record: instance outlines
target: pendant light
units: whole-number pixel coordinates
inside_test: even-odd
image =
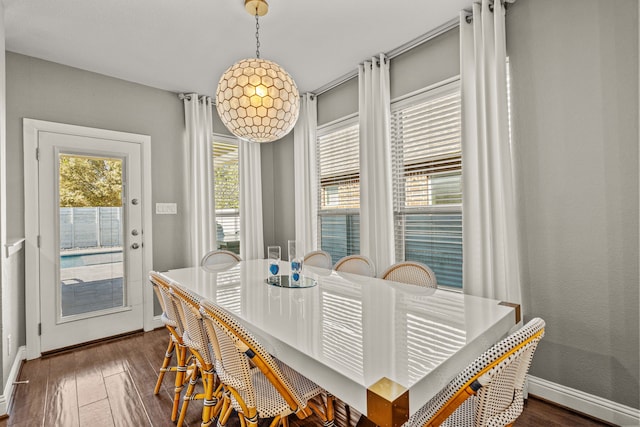
[[[290,132],[297,120],[299,111],[299,92],[293,79],[284,69],[274,62],[260,58],[259,25],[259,17],[268,13],[268,5],[265,0],[245,0],[245,10],[256,18],[256,58],[241,59],[225,71],[219,81],[216,94],[216,108],[222,121],[231,133],[240,138],[253,142],[270,142],[281,138]]]

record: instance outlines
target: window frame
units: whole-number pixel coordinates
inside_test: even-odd
[[[215,196],[215,155],[212,155],[212,170],[214,183],[214,199],[216,223],[219,223],[218,218],[237,218],[238,227],[236,235],[239,243],[240,237],[240,207],[238,205],[238,209],[218,209]],[[212,154],[214,150],[213,148],[215,143],[219,143],[231,145],[238,147],[237,151],[238,155],[238,203],[240,202],[240,191],[241,191],[239,179],[240,179],[239,172],[240,165],[239,152],[239,143],[237,138],[221,134],[213,133],[211,142],[212,150]],[[221,243],[225,241],[219,241],[216,229],[216,247],[221,248]],[[239,246],[236,248],[231,245],[231,246],[225,248],[234,251],[238,249],[239,253]]]
[[[400,182],[398,178],[399,173],[396,158],[399,143],[392,133],[391,137],[392,155],[392,166],[394,229],[394,242],[396,250],[396,261],[398,262],[406,260],[406,249],[407,235],[406,231],[407,223],[405,219],[407,215],[421,215],[444,214],[459,215],[462,227],[462,187],[460,195],[460,203],[423,206],[405,206],[405,184]],[[461,94],[461,85],[459,75],[451,78],[395,99],[391,103],[390,127],[393,127],[394,116],[399,111],[413,107],[455,93]],[[459,162],[460,180],[462,180],[463,169],[462,148],[462,135],[460,135],[460,156],[455,156],[451,162]],[[439,287],[459,292],[463,291],[464,285],[461,278],[460,287],[445,285],[438,283]],[[402,233],[397,232],[402,227]],[[459,275],[462,277],[462,267]],[[441,159],[446,160],[446,156]]]
[[[318,219],[316,232],[318,245],[318,248],[322,248],[322,228],[323,218],[334,216],[347,216],[346,222],[351,224],[354,219],[348,217],[357,217],[357,224],[359,224],[360,218],[359,194],[360,190],[360,161],[358,153],[358,208],[348,208],[322,209],[322,192],[320,160],[320,139],[325,136],[354,126],[358,126],[358,151],[359,149],[359,137],[360,133],[359,126],[359,115],[354,113],[317,127],[316,136],[316,156],[317,174],[316,178],[317,186],[317,215]],[[354,242],[347,242],[347,236],[345,236],[346,245],[347,249]],[[357,242],[359,247],[360,236],[358,229]],[[331,258],[336,258],[333,253]]]

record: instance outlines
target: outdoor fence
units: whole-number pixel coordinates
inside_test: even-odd
[[[122,245],[122,207],[87,207],[85,208],[60,208],[60,249],[67,249],[96,248],[107,247],[117,247]]]

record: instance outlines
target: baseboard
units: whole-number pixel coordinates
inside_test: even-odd
[[[24,346],[19,347],[17,352],[6,382],[3,393],[0,397],[0,416],[4,416],[8,415],[8,412],[11,405],[14,393],[13,393],[15,385],[14,383],[17,379],[19,374],[22,361],[26,359],[26,347]]]
[[[533,395],[540,397],[568,408],[616,425],[625,426],[640,426],[640,410],[633,408],[596,396],[568,387],[529,375],[528,378],[528,392]]]
[[[161,321],[161,317],[159,314],[158,316],[154,316],[152,322],[153,329],[161,328],[164,327],[164,323]]]

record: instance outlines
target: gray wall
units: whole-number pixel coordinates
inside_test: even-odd
[[[392,100],[458,75],[459,71],[459,32],[456,28],[434,38],[392,59],[390,63],[390,91]],[[320,126],[358,112],[358,78],[356,77],[328,91],[317,96],[318,124]],[[353,66],[357,68],[358,63]]]
[[[521,226],[525,270],[523,278],[525,317],[540,316],[547,321],[547,331],[534,360],[533,375],[633,407],[639,408],[639,317],[638,220],[638,0],[518,0],[507,12],[507,41],[512,71],[514,138],[518,150],[521,205]]]
[[[7,342],[8,335],[14,336],[14,342],[18,335],[19,321],[19,312],[16,305],[12,305],[17,301],[15,281],[18,271],[14,268],[16,259],[6,258],[4,249],[0,257],[0,288],[1,292],[0,299],[1,338],[0,351],[2,362],[2,382],[3,390],[13,361],[17,352],[17,346],[13,349],[6,349],[2,343]],[[0,4],[0,129],[0,246],[2,250],[7,241],[6,230],[6,211],[7,207],[6,192],[6,97],[6,62],[5,45],[4,4]]]
[[[525,317],[542,316],[549,327],[532,367],[533,375],[637,408],[639,402],[638,287],[638,3],[634,0],[616,0],[614,8],[608,0],[518,0],[507,13],[508,44],[513,78],[514,137],[517,145],[524,268],[523,280]],[[179,202],[179,216],[154,216],[154,269],[184,267],[183,207],[182,146],[183,110],[175,94],[7,52],[7,134],[8,228],[14,237],[24,234],[23,201],[22,117],[27,117],[152,135],[153,202]],[[291,134],[280,141],[262,146],[263,205],[266,244],[274,243],[286,247],[286,240],[294,236],[293,209],[293,138]],[[391,61],[393,97],[457,74],[457,35],[449,33]],[[357,78],[318,97],[319,124],[357,111]],[[6,302],[23,310],[23,300]],[[20,342],[24,344],[24,325],[20,325]]]
[[[455,28],[416,47],[407,52],[392,59],[390,65],[390,84],[391,100],[427,87],[458,75],[460,71],[459,38],[459,30]]]
[[[283,139],[267,144],[262,144],[261,149],[262,186],[264,243],[266,253],[266,246],[276,245],[281,246],[283,257],[286,257],[287,245],[287,239],[295,239],[295,215],[293,203],[294,182],[293,153],[293,133],[289,133]]]
[[[507,12],[508,48],[512,72],[513,125],[517,154],[518,181],[523,262],[523,305],[526,318],[542,316],[548,324],[547,334],[540,347],[531,371],[533,375],[635,408],[639,407],[639,354],[638,142],[638,2],[634,0],[617,0],[614,7],[608,0],[518,0]],[[459,38],[457,28],[391,61],[391,99],[459,74]],[[358,111],[357,78],[318,96],[318,124],[325,124]],[[283,169],[291,155],[271,157],[275,171]],[[293,185],[281,180],[281,197],[293,198]],[[275,241],[287,240],[275,227]]]
[[[318,126],[323,125],[352,114],[357,113],[359,108],[358,93],[358,78],[352,78],[344,83],[322,94],[317,97],[317,104]],[[356,63],[353,67],[357,67]]]
[[[182,102],[173,93],[13,53],[7,51],[6,58],[7,106],[7,218],[9,238],[24,236],[23,159],[22,117],[149,135],[151,136],[152,166],[152,202],[176,202],[178,206],[178,215],[153,215],[154,246],[153,251],[154,269],[161,270],[182,267],[187,265],[184,211],[185,201],[184,197],[183,148],[184,116]],[[20,344],[25,344],[24,309],[24,284],[23,280],[12,285],[18,289],[16,300],[9,303],[19,308],[21,322],[18,335]]]

